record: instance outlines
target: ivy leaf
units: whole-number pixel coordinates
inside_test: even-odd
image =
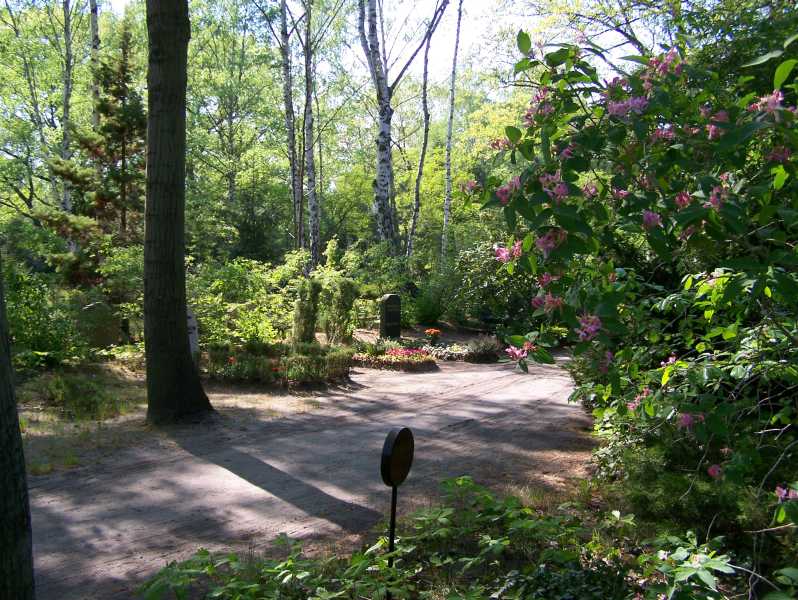
[[[525,55],[529,53],[531,49],[531,39],[529,35],[523,31],[519,31],[517,35],[517,45],[520,52]]]
[[[774,89],[779,90],[782,84],[786,81],[796,64],[798,64],[798,59],[790,59],[781,63],[776,70],[774,76]]]

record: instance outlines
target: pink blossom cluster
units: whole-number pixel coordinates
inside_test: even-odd
[[[568,186],[562,181],[560,169],[552,174],[545,173],[538,178],[546,194],[558,204],[568,196]]]
[[[627,408],[631,411],[636,410],[640,405],[643,400],[651,395],[653,393],[649,387],[645,387],[641,392],[641,393],[636,395],[633,401],[627,403]]]
[[[523,359],[527,357],[527,350],[523,348],[519,348],[510,344],[505,351],[511,360],[517,361]]]
[[[678,50],[673,46],[668,52],[661,57],[652,58],[649,62],[649,71],[660,76],[666,76],[671,70],[677,75],[681,74],[683,67],[683,62],[676,62],[679,57]]]
[[[643,222],[643,227],[648,230],[659,227],[662,227],[662,217],[659,213],[645,209],[642,216]]]
[[[728,198],[729,189],[722,185],[713,187],[708,201],[703,205],[708,208],[714,208],[715,210],[719,210],[723,202]]]
[[[677,357],[673,354],[672,355],[671,354],[667,360],[668,361],[661,361],[661,367],[666,367],[669,365],[673,364],[677,361]]]
[[[791,150],[785,146],[775,146],[767,156],[767,160],[771,162],[786,163],[789,159],[791,155]]]
[[[722,123],[729,123],[729,115],[725,110],[721,110],[710,117],[710,122],[706,127],[708,135],[708,139],[713,140],[719,139],[724,134],[724,129],[717,124]],[[706,107],[702,107],[702,116],[704,115]]]
[[[502,205],[507,205],[512,194],[521,188],[520,176],[514,176],[511,180],[497,189],[496,194]]]
[[[554,281],[560,279],[560,275],[553,275],[547,272],[537,277],[537,283],[541,288],[545,288]]]
[[[643,96],[638,96],[619,101],[609,101],[607,109],[610,115],[620,118],[624,118],[631,113],[642,114],[648,103],[648,99]]]
[[[707,470],[707,474],[714,479],[719,479],[722,475],[722,467],[717,464],[711,464]]]
[[[479,189],[479,183],[474,180],[470,180],[465,182],[460,185],[460,188],[463,193],[472,193]]]
[[[651,142],[666,141],[671,141],[676,137],[675,132],[673,128],[668,126],[659,126],[653,133],[651,137]]]
[[[749,105],[748,110],[752,112],[758,111],[762,111],[772,115],[779,110],[784,108],[782,104],[784,97],[783,93],[779,90],[776,90],[771,94],[761,97],[758,102]]]
[[[543,309],[547,314],[559,309],[563,306],[563,299],[550,293],[546,293],[545,296],[537,296],[532,299],[531,304],[534,309]]]
[[[512,144],[508,138],[498,138],[491,141],[489,145],[492,149],[497,151],[504,150],[511,148]]]
[[[622,200],[626,198],[630,195],[630,192],[624,189],[617,188],[613,188],[612,193],[613,197],[617,199]]]
[[[503,263],[507,263],[516,258],[520,258],[523,254],[522,245],[522,241],[518,240],[509,248],[498,246],[495,249],[495,256],[497,260]]]
[[[695,413],[683,412],[679,414],[677,425],[680,428],[687,429],[691,429],[695,424],[700,422],[704,422],[705,418],[702,413]]]
[[[574,144],[570,143],[562,149],[559,154],[559,157],[561,161],[567,160],[573,157],[574,152],[575,148],[576,148]]]
[[[536,93],[524,115],[523,120],[526,127],[533,127],[536,121],[540,117],[545,117],[553,113],[555,109],[548,98],[549,90],[548,86],[542,86]]]
[[[590,341],[594,339],[602,329],[602,322],[598,316],[590,314],[585,314],[579,318],[580,327],[575,330],[579,337],[580,341]]]
[[[780,503],[785,502],[792,500],[798,500],[798,490],[780,486],[776,486],[775,492]]]
[[[592,198],[598,195],[598,188],[595,182],[587,182],[582,189],[584,195],[588,198]]]
[[[690,205],[691,201],[691,195],[686,191],[682,191],[676,194],[675,201],[676,204],[679,209],[683,209]]]
[[[557,247],[567,239],[567,233],[564,229],[558,228],[552,228],[543,236],[538,238],[535,242],[536,247],[543,253],[544,257],[548,257],[551,251]]]

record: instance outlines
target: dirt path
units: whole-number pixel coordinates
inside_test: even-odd
[[[367,531],[383,518],[390,495],[379,479],[379,454],[385,434],[392,426],[405,425],[414,429],[417,460],[400,498],[404,510],[432,501],[441,479],[468,473],[481,483],[497,487],[511,483],[549,489],[565,486],[574,477],[583,477],[592,442],[584,432],[590,422],[579,407],[566,403],[573,382],[559,367],[534,367],[530,376],[514,372],[511,365],[474,365],[445,363],[438,373],[408,374],[358,369],[351,385],[320,394],[309,412],[268,421],[222,411],[219,422],[152,433],[147,443],[116,451],[96,465],[45,477],[32,477],[30,483],[39,600],[131,598],[137,585],[168,562],[185,558],[201,546],[212,550],[261,548],[282,532],[292,537],[338,539]]]

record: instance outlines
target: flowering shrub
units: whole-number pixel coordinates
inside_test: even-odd
[[[353,357],[354,364],[364,367],[380,369],[411,371],[425,371],[437,368],[435,358],[429,354],[426,350],[415,348],[391,348],[386,350],[384,354],[375,355],[363,353],[355,354]]]
[[[528,112],[505,130],[518,183],[511,186],[490,176],[479,183],[485,206],[502,209],[511,232],[510,242],[496,247],[496,259],[513,272],[526,272],[537,278],[538,290],[530,300],[530,312],[568,327],[580,385],[573,397],[594,409],[597,429],[609,442],[599,455],[612,476],[625,476],[630,499],[654,520],[679,515],[687,527],[728,533],[737,551],[752,552],[753,568],[768,572],[798,552],[795,508],[783,500],[786,483],[798,479],[798,322],[798,182],[795,59],[776,64],[770,90],[755,89],[749,77],[725,87],[676,47],[658,57],[631,57],[640,67],[626,76],[603,82],[585,55],[603,55],[601,48],[563,45],[538,60],[531,55],[528,36],[519,33],[519,46],[524,56],[515,69],[536,89]],[[507,355],[525,368],[528,359],[550,362],[550,355],[537,353],[536,332],[508,337]]]

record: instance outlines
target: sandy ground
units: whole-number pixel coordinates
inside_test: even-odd
[[[546,491],[561,489],[586,474],[592,442],[586,432],[591,423],[579,407],[566,402],[573,386],[569,375],[559,367],[533,366],[529,375],[514,371],[511,364],[481,365],[446,363],[436,372],[413,374],[357,369],[350,384],[315,394],[285,395],[281,400],[253,389],[208,389],[220,416],[207,423],[153,432],[142,425],[133,445],[113,447],[84,467],[30,479],[38,599],[45,600],[132,598],[138,585],[170,561],[188,558],[199,546],[213,550],[266,548],[281,532],[303,540],[347,540],[371,530],[386,516],[390,494],[379,478],[379,457],[385,434],[394,426],[411,426],[417,440],[414,467],[400,494],[401,512],[434,502],[441,479],[470,473],[478,482],[500,490],[519,486]]]

